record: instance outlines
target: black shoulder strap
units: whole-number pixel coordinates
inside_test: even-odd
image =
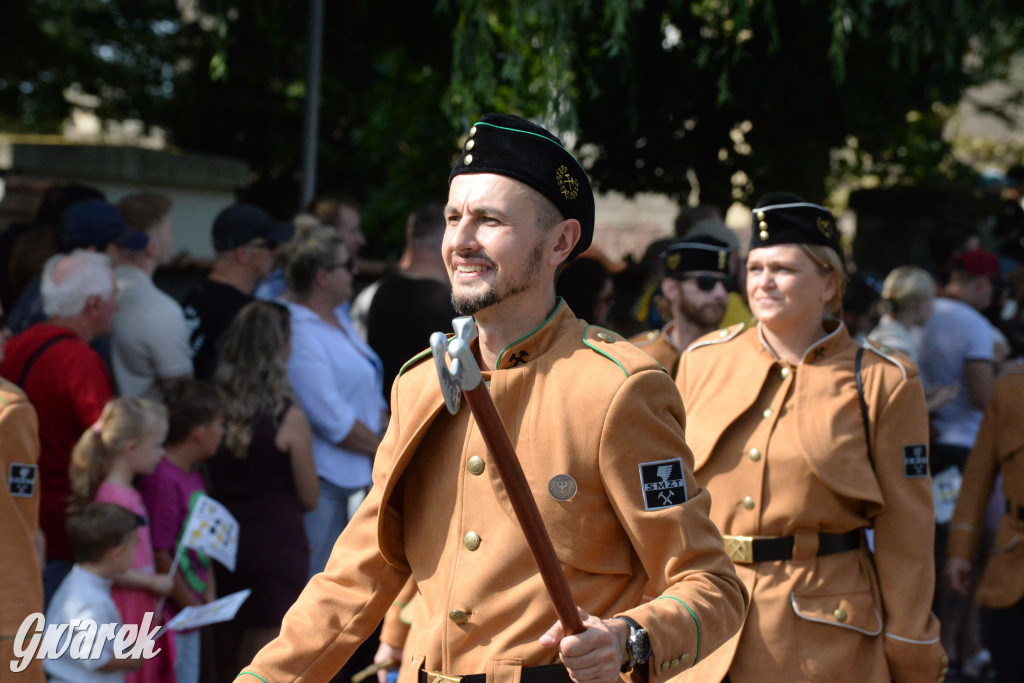
[[[24,388],[24,383],[31,369],[40,356],[49,348],[58,342],[67,339],[71,339],[75,336],[69,333],[65,333],[51,338],[35,349],[35,350],[29,357],[23,367],[17,385]]]
[[[873,457],[871,449],[870,428],[868,409],[865,398],[861,368],[864,351],[864,347],[862,346],[857,349],[855,364],[855,369],[856,383],[863,424],[865,433],[867,452],[869,459],[873,467]]]

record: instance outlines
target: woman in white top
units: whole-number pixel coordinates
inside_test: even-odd
[[[911,330],[916,327],[923,327],[932,313],[936,289],[933,278],[924,270],[915,266],[901,266],[892,270],[883,282],[882,299],[883,314],[878,325],[868,336],[869,340],[885,345],[910,357],[914,362],[918,364],[918,348],[912,336]]]
[[[936,293],[935,282],[928,272],[916,266],[900,266],[890,272],[883,284],[881,305],[883,309],[883,314],[877,326],[868,336],[869,340],[906,354],[916,365],[919,361],[919,345],[913,336],[912,329],[924,327],[933,311],[933,304]],[[949,402],[956,394],[956,387],[933,386],[926,389],[926,401],[930,412]]]

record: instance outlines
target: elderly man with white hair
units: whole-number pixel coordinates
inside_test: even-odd
[[[43,591],[48,600],[73,564],[73,554],[65,527],[65,512],[70,492],[68,468],[72,448],[83,432],[96,422],[105,404],[114,394],[111,376],[100,356],[88,345],[91,340],[107,332],[117,308],[115,276],[111,262],[106,255],[89,251],[77,250],[69,254],[58,254],[47,261],[43,272],[41,290],[46,319],[11,338],[5,346],[5,356],[0,365],[0,375],[21,387],[38,413],[41,453],[35,482],[41,488],[40,525],[45,537],[47,549]]]

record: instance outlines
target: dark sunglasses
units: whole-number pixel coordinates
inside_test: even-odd
[[[711,292],[717,284],[721,283],[727,292],[732,291],[735,287],[734,279],[730,277],[724,277],[709,275],[702,275],[689,278],[695,281],[699,290],[706,292]]]

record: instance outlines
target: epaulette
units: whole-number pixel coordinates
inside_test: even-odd
[[[583,331],[583,343],[594,351],[615,363],[623,372],[627,378],[633,373],[648,368],[660,368],[657,362],[646,353],[617,333],[595,325],[586,325]]]
[[[428,348],[420,352],[407,361],[400,369],[396,378],[401,376],[406,370],[420,363],[425,358],[430,357],[432,352],[430,348]],[[448,334],[449,338],[455,335],[452,334]]]
[[[882,358],[897,366],[900,370],[905,381],[908,377],[908,372],[904,363],[894,354],[898,353],[888,345],[880,344],[869,340],[864,343],[863,348],[871,351]]]
[[[700,347],[723,343],[730,341],[738,336],[745,328],[745,324],[741,322],[709,334],[694,342],[685,351],[690,352]]]

